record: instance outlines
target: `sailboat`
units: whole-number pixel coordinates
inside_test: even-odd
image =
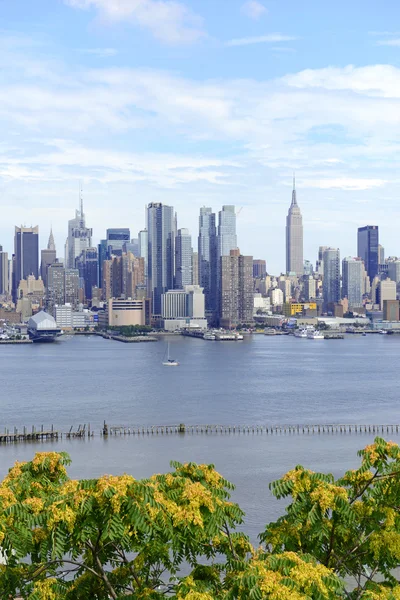
[[[170,357],[170,345],[168,341],[167,350],[167,360],[163,360],[162,364],[164,365],[162,366],[179,366],[179,362],[171,358]],[[165,354],[164,357],[165,359]]]

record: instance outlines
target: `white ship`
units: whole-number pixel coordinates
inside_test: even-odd
[[[215,334],[211,332],[208,332],[204,334],[203,339],[206,340],[210,340],[214,341],[216,338]]]
[[[307,331],[307,338],[310,339],[324,339],[324,335],[321,331],[315,330],[311,330]]]
[[[306,329],[299,329],[294,331],[294,336],[300,338],[306,338],[308,337]]]

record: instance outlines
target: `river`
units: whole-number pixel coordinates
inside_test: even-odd
[[[246,527],[253,539],[267,521],[277,517],[282,506],[271,497],[268,484],[298,463],[316,470],[329,471],[337,475],[357,464],[356,451],[374,439],[372,434],[268,435],[264,434],[201,434],[137,436],[103,438],[98,435],[104,419],[109,425],[228,424],[270,425],[324,423],[390,424],[399,422],[398,358],[400,350],[400,336],[349,336],[344,340],[307,340],[284,336],[255,335],[238,342],[215,342],[177,336],[169,337],[171,356],[180,361],[179,368],[162,367],[166,343],[126,344],[93,336],[65,336],[54,344],[0,345],[0,428],[53,426],[63,432],[84,423],[89,424],[96,434],[92,439],[8,445],[0,447],[0,478],[15,460],[29,460],[37,450],[52,449],[69,451],[73,461],[69,471],[72,477],[94,477],[102,474],[127,472],[138,478],[168,470],[170,460],[214,463],[219,471],[237,486],[233,496],[246,512]],[[387,436],[398,442],[400,433]]]

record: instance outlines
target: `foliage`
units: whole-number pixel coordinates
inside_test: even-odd
[[[337,481],[332,475],[316,473],[299,466],[271,485],[272,492],[278,498],[290,498],[291,502],[286,510],[286,514],[275,523],[269,524],[260,538],[272,553],[286,552],[311,553],[319,563],[350,582],[351,591],[346,591],[346,598],[375,600],[387,598],[400,598],[400,587],[392,571],[400,566],[400,447],[377,437],[373,443],[360,452],[361,464],[358,469],[349,471]]]
[[[0,598],[14,598],[18,595],[27,600],[87,600],[125,599],[146,600],[165,598],[180,600],[330,600],[341,598],[369,600],[400,600],[400,588],[393,573],[400,564],[400,448],[377,437],[375,442],[360,452],[361,466],[336,480],[330,475],[315,473],[299,466],[271,485],[273,495],[290,501],[285,513],[277,522],[269,524],[261,535],[262,546],[254,550],[245,534],[236,530],[245,515],[230,499],[231,485],[210,465],[172,463],[172,472],[138,480],[129,475],[107,476],[90,480],[73,480],[68,477],[66,469],[70,461],[66,453],[38,453],[30,463],[16,463],[0,485],[0,545],[7,564],[0,568]]]
[[[150,333],[153,329],[149,326],[145,325],[132,325],[128,326],[113,326],[107,328],[111,330],[117,332],[121,335],[128,337],[133,337]]]

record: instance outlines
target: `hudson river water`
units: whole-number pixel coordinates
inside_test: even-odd
[[[226,424],[252,425],[333,423],[390,424],[400,422],[399,377],[400,336],[371,335],[366,337],[350,336],[344,340],[309,340],[283,336],[256,335],[239,342],[216,342],[170,336],[171,356],[180,361],[179,368],[168,368],[161,365],[167,343],[125,344],[96,337],[63,337],[55,344],[0,345],[0,430],[54,424],[56,429],[67,431],[70,427],[89,422],[97,435],[92,439],[0,446],[0,478],[15,460],[29,460],[37,450],[67,450],[73,459],[69,474],[74,477],[94,477],[102,474],[127,472],[139,478],[168,470],[170,460],[214,463],[219,471],[237,486],[233,496],[246,512],[246,529],[254,539],[267,521],[277,517],[282,507],[270,494],[268,484],[298,463],[316,470],[330,471],[337,475],[357,464],[356,451],[370,442],[373,436],[366,434],[275,435],[257,434],[208,435],[204,434],[133,436],[101,438],[99,432],[104,419],[109,425]],[[400,433],[386,436],[400,442]]]

